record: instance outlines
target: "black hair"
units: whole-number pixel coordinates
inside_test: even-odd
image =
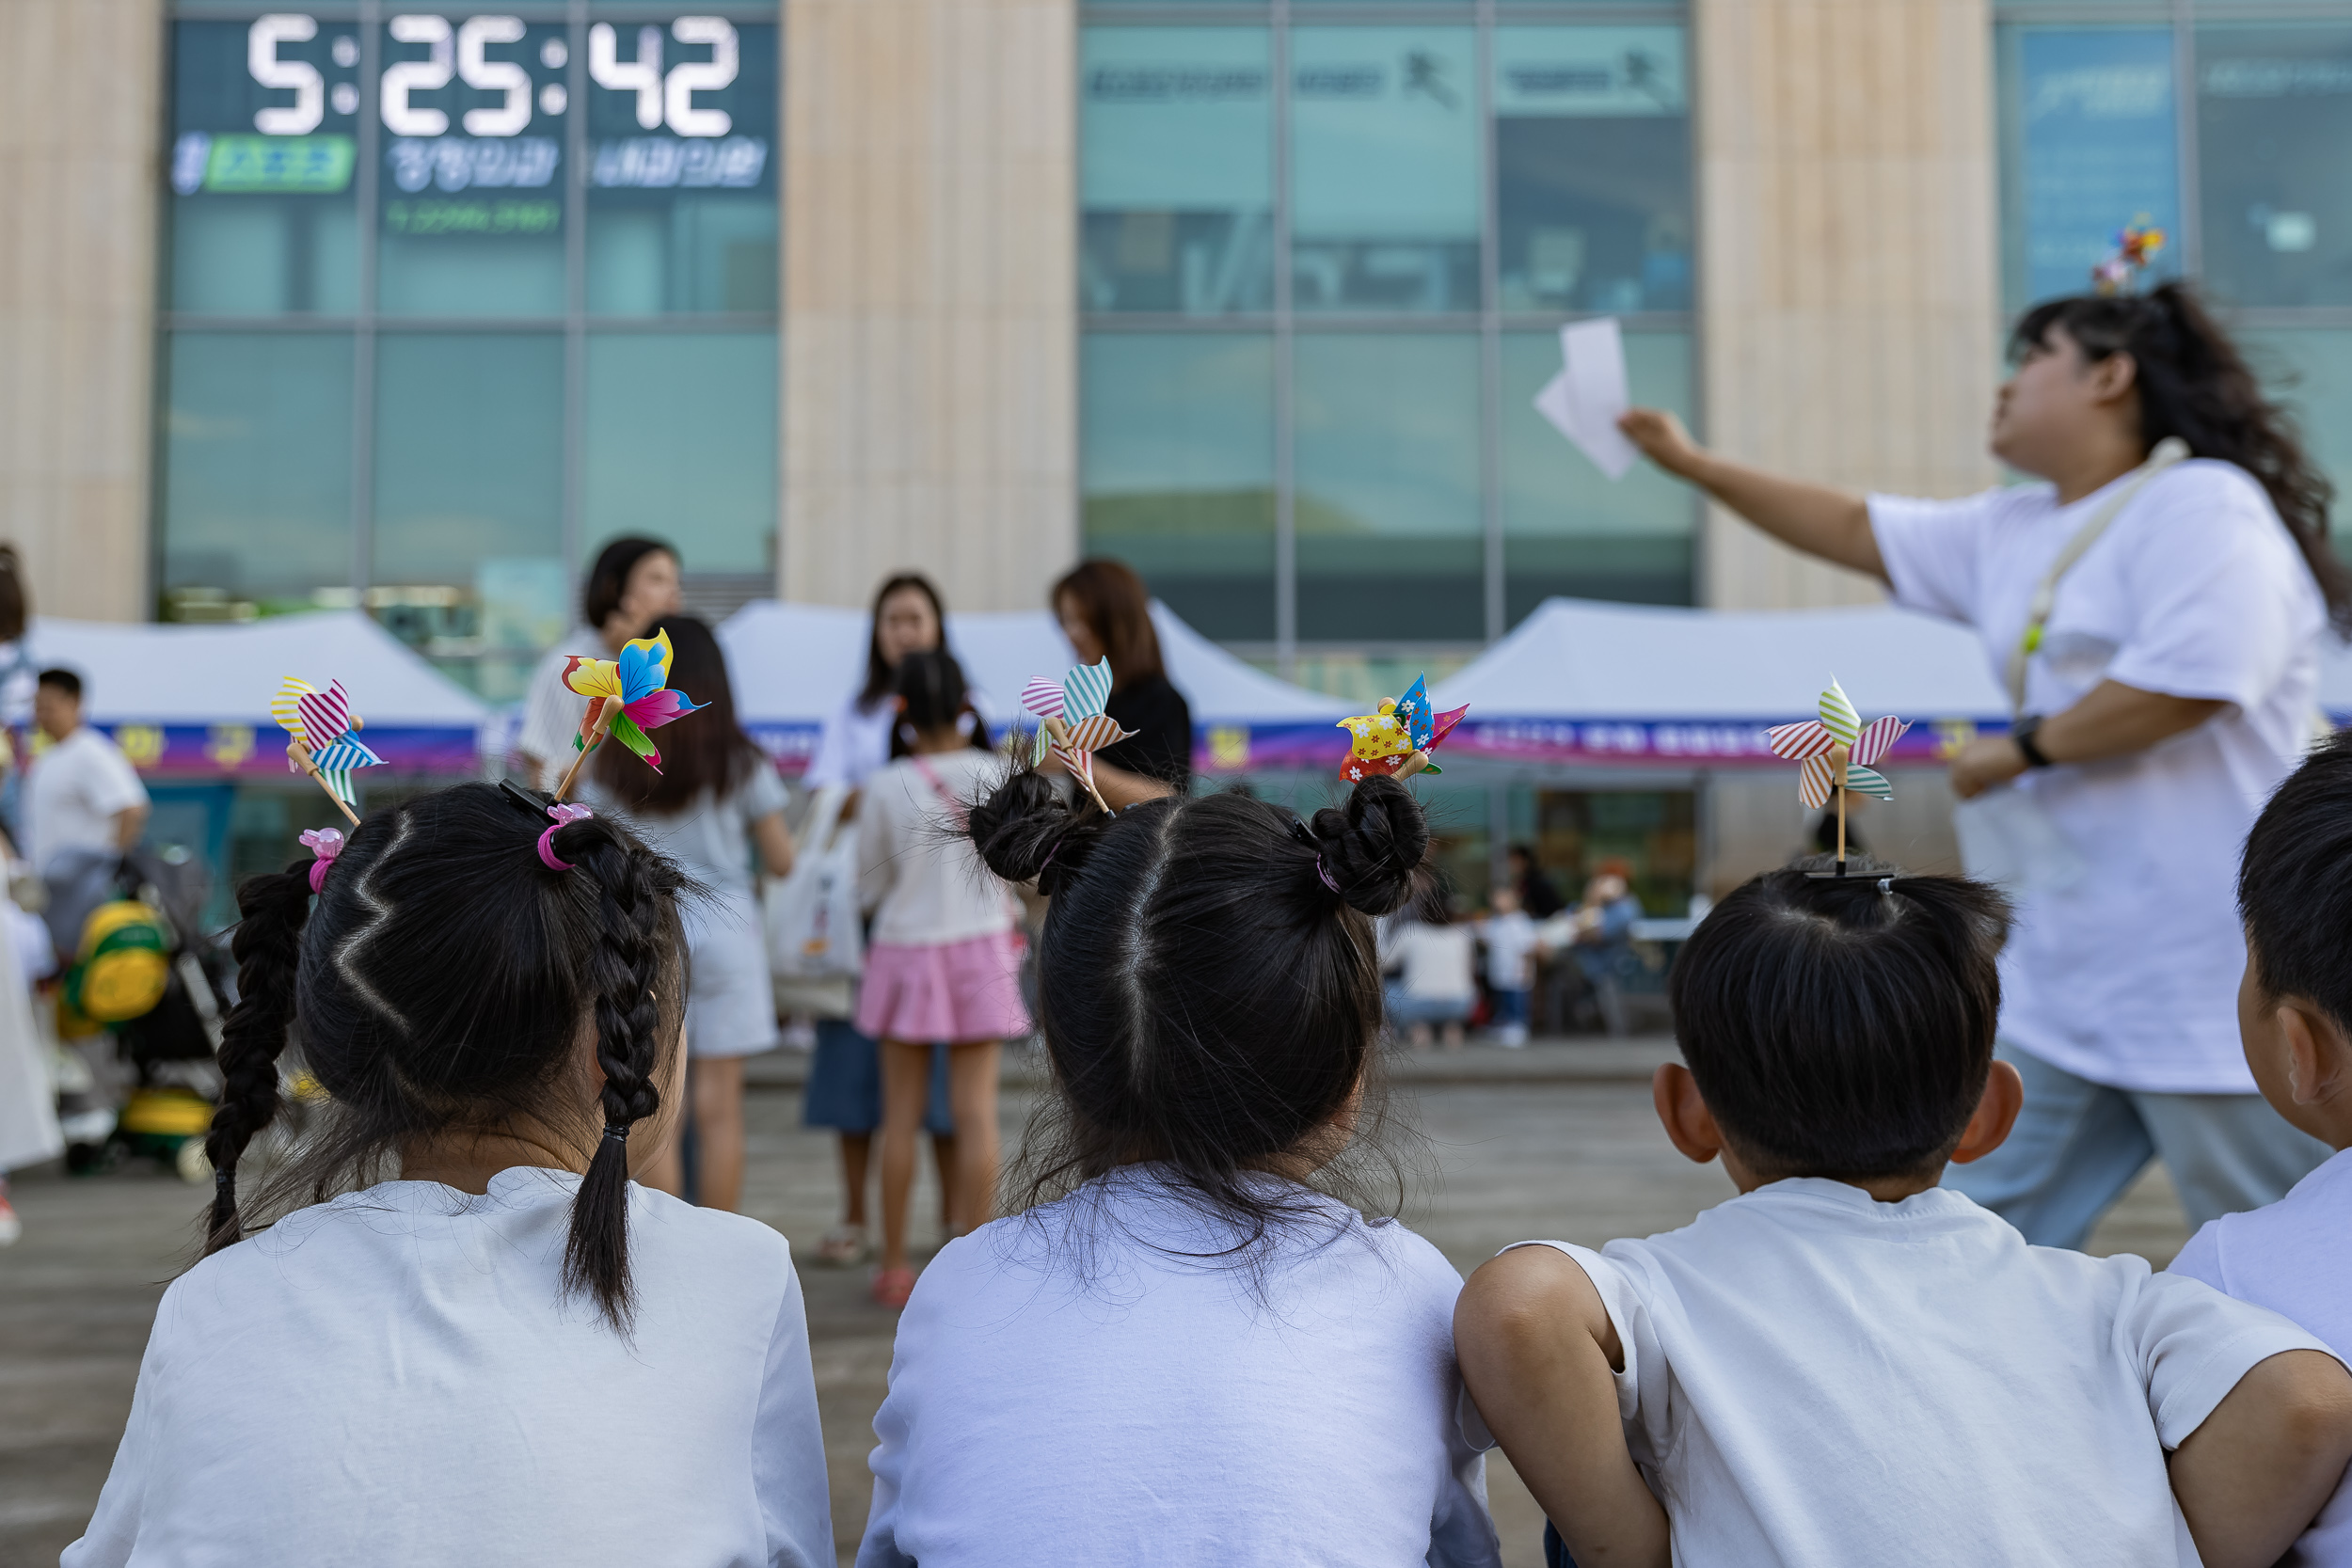
[[[2264,396],[2258,377],[2190,284],[2168,280],[2144,293],[2068,296],[2037,304],[2019,319],[2010,340],[2012,358],[2048,345],[2052,329],[2062,330],[2093,364],[2123,352],[2133,358],[2143,445],[2150,450],[2168,436],[2182,438],[2194,456],[2231,462],[2256,479],[2296,544],[2339,630],[2352,632],[2352,575],[2330,546],[2328,512],[2335,487],[2305,451],[2295,419]]]
[[[76,672],[62,666],[41,670],[37,676],[37,685],[56,689],[78,703],[84,697],[84,683]]]
[[[943,598],[935,585],[922,573],[905,572],[893,575],[882,582],[874,595],[869,621],[869,641],[866,675],[857,700],[859,707],[869,712],[879,701],[892,693],[896,669],[883,656],[881,633],[882,610],[888,599],[903,591],[915,591],[926,596],[940,629],[941,648],[946,647],[946,614]]]
[[[970,714],[969,744],[985,751],[992,745],[985,723],[971,707],[968,687],[959,662],[944,649],[914,652],[904,657],[895,673],[892,691],[902,705],[898,722],[893,727],[891,754],[895,757],[912,754],[904,733],[908,728],[919,734],[957,725]]]
[[[2339,732],[2283,782],[2260,814],[2246,840],[2237,884],[2237,899],[2256,986],[2268,1001],[2301,997],[2352,1035],[2352,733]]]
[[[600,551],[583,585],[582,607],[584,624],[599,630],[619,607],[633,570],[646,556],[660,552],[680,560],[675,547],[663,540],[646,536],[626,536],[610,541]]]
[[[1154,1162],[1173,1195],[1234,1228],[1236,1243],[1211,1255],[1255,1267],[1270,1231],[1312,1225],[1329,1212],[1258,1172],[1289,1173],[1361,1208],[1373,1207],[1369,1165],[1384,1164],[1401,1205],[1404,1183],[1375,1069],[1384,1003],[1372,918],[1399,910],[1425,879],[1430,833],[1419,803],[1398,781],[1375,776],[1308,824],[1274,804],[1229,793],[1157,799],[1107,817],[1080,796],[1074,809],[1039,774],[1016,771],[970,812],[969,832],[991,871],[1050,896],[1038,958],[1039,1017],[1056,1092],[1041,1101],[1009,1183],[1015,1208],[1037,1209],[1122,1165]],[[1361,1090],[1352,1140],[1344,1149],[1318,1144]]]
[[[235,1188],[239,1158],[279,1111],[278,1059],[294,1033],[306,1066],[328,1097],[289,1162],[273,1172],[255,1209],[278,1211],[383,1177],[406,1143],[448,1132],[491,1132],[525,1118],[593,1153],[573,1202],[564,1274],[566,1292],[587,1295],[613,1327],[626,1330],[635,1300],[628,1267],[626,1135],[660,1106],[657,1083],[678,1039],[686,981],[677,901],[686,885],[677,868],[612,820],[589,817],[557,829],[550,848],[574,870],[550,870],[535,850],[549,820],[499,787],[469,782],[370,815],[332,863],[312,911],[309,859],[242,883],[233,946],[240,990],[217,1054],[226,1085],[205,1146],[217,1176],[204,1252],[233,1245],[247,1230]],[[593,1027],[601,1095],[579,1072],[580,1033]]]
[[[22,638],[26,627],[29,611],[29,597],[24,582],[24,571],[19,552],[12,544],[0,543],[0,642],[16,641]]]
[[[1962,878],[1904,875],[1850,855],[1845,878],[1813,876],[1801,866],[1830,863],[1821,856],[1753,878],[1714,907],[1682,947],[1668,980],[1675,1031],[1683,1056],[1718,1127],[1742,1158],[1768,1178],[1817,1176],[1850,1180],[1915,1175],[1947,1161],[1984,1093],[2001,996],[1995,962],[2010,923],[2009,903],[1995,888]]]
[[[700,704],[689,723],[663,730],[659,740],[662,760],[659,772],[618,743],[601,745],[587,768],[601,787],[633,810],[663,814],[682,813],[706,792],[722,800],[735,794],[757,768],[772,766],[764,751],[740,726],[724,652],[708,625],[693,615],[665,616],[659,629],[668,634],[674,654],[667,685]]]

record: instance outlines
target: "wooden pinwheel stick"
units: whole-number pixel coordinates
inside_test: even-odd
[[[1057,715],[1046,715],[1041,721],[1057,746],[1060,748],[1066,760],[1072,761],[1072,772],[1107,816],[1112,811],[1092,780],[1090,767],[1082,768],[1074,761],[1083,754],[1071,742],[1071,731],[1065,720]]]
[[[1850,748],[1841,744],[1834,746],[1829,753],[1833,781],[1832,785],[1836,810],[1836,847],[1835,868],[1837,877],[1842,878],[1846,875],[1847,847],[1847,793],[1845,778],[1851,756]]]
[[[335,790],[312,758],[310,752],[299,738],[289,741],[287,752],[289,757],[297,767],[319,785],[356,829],[361,820]]]
[[[586,739],[575,760],[553,793],[552,801],[559,802],[564,800],[589,756],[608,736],[623,706],[622,700],[615,695],[602,698],[594,726],[587,734]]]
[[[1401,781],[1427,768],[1433,762],[1427,750],[1415,750],[1405,763],[1400,766],[1393,776]]]

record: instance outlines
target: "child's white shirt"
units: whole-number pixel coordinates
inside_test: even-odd
[[[865,781],[857,816],[861,907],[875,912],[871,941],[908,946],[946,944],[1013,929],[1017,906],[961,832],[963,811],[996,786],[1006,771],[1005,759],[995,752],[967,748],[918,757],[902,758]]]
[[[1507,990],[1528,990],[1532,982],[1530,958],[1540,942],[1536,925],[1524,911],[1514,911],[1489,917],[1485,923],[1482,934],[1487,949],[1489,984],[1496,989]]]
[[[575,1175],[516,1167],[495,1175],[482,1197],[427,1181],[391,1181],[299,1212],[199,1264],[165,1292],[144,1357],[128,1427],[87,1535],[63,1554],[62,1568],[236,1562],[242,1568],[311,1568],[324,1563],[584,1563],[830,1566],[835,1560],[803,1305],[785,1239],[765,1226],[631,1186],[628,1242],[639,1303],[631,1338],[616,1336],[587,1302],[558,1297]]]
[[[1263,1271],[1263,1300],[1252,1295],[1249,1276],[1216,1259],[1168,1257],[1153,1243],[1202,1255],[1232,1245],[1232,1230],[1170,1199],[1146,1169],[1118,1172],[1031,1214],[1001,1219],[946,1245],[925,1271],[900,1321],[887,1397],[876,1418],[875,1486],[859,1567],[1150,1563],[1158,1568],[1224,1568],[1240,1563],[1419,1564],[1490,1568],[1501,1560],[1485,1497],[1483,1457],[1461,1435],[1450,1322],[1461,1276],[1430,1243],[1396,1223],[1371,1225],[1331,1199],[1305,1195],[1339,1228],[1280,1244]]]
[[[1670,1515],[1677,1568],[1852,1563],[1983,1565],[2196,1564],[2200,1560],[2170,1490],[2164,1455],[2186,1438],[2258,1361],[2288,1350],[2327,1348],[2283,1318],[2179,1276],[2152,1274],[2145,1260],[2029,1246],[2010,1226],[1956,1192],[1935,1188],[1890,1205],[1838,1180],[1792,1178],[1725,1201],[1679,1231],[1590,1249],[1549,1241],[1581,1265],[1597,1289],[1624,1346],[1618,1402],[1630,1450]]]
[[[2204,1225],[2171,1263],[2169,1273],[2201,1280],[2237,1299],[2277,1311],[2324,1340],[2341,1357],[2352,1354],[2352,1252],[2344,1242],[2352,1229],[2352,1150],[2341,1151],[2306,1175],[2282,1200],[2254,1211],[2224,1215]],[[2341,1486],[2335,1497],[2282,1562],[2300,1568],[2352,1565],[2352,1486]]]

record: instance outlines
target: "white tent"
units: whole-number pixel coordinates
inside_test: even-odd
[[[36,617],[26,643],[41,665],[71,668],[84,680],[86,714],[91,723],[111,733],[145,771],[212,776],[248,773],[282,777],[284,738],[268,708],[284,677],[294,675],[318,687],[341,679],[366,725],[364,736],[396,772],[475,773],[478,737],[490,710],[358,610],[268,618],[243,625],[203,626],[99,623]]]
[[[788,768],[798,769],[813,752],[823,722],[865,679],[869,618],[864,610],[757,600],[728,619],[717,631],[729,661],[741,722]],[[1186,696],[1194,721],[1196,759],[1204,768],[1287,767],[1309,738],[1334,759],[1344,747],[1333,725],[1346,710],[1342,702],[1304,690],[1257,670],[1205,639],[1156,602],[1152,611],[1171,682]],[[973,685],[982,716],[998,727],[1012,716],[1021,686],[1035,675],[1060,676],[1075,658],[1052,614],[1043,610],[948,616],[947,641]]]

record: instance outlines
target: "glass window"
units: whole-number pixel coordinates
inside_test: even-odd
[[[710,312],[773,313],[777,308],[779,269],[775,138],[779,29],[690,15],[663,23],[596,22],[589,27],[588,311],[607,315]]]
[[[1086,553],[1118,557],[1134,566],[1170,608],[1207,636],[1230,641],[1266,641],[1275,637],[1275,434],[1272,341],[1255,334],[1089,334],[1083,340],[1081,382],[1084,539]]]
[[[1502,469],[1507,622],[1514,625],[1551,595],[1664,604],[1692,604],[1696,503],[1690,490],[1645,463],[1639,466],[1613,484],[1533,406],[1537,392],[1562,367],[1561,342],[1554,332],[1508,333],[1502,342]],[[1684,332],[1643,331],[1624,335],[1629,389],[1635,404],[1670,409],[1692,420],[1694,412],[1692,341]]]
[[[1501,306],[1507,310],[1581,310],[1620,313],[1689,309],[1692,299],[1692,162],[1682,29],[1674,26],[1499,27],[1494,49]]]
[[[569,44],[562,24],[528,24],[513,16],[402,14],[383,24],[377,107],[383,130],[377,308],[387,315],[468,317],[560,314],[564,309],[564,172]]]
[[[356,25],[276,13],[251,22],[183,22],[173,27],[171,137],[167,159],[171,223],[170,308],[181,312],[236,315],[350,314],[357,307],[357,235],[354,184],[359,47]]]
[[[1480,639],[1484,634],[1484,559],[1479,475],[1479,358],[1477,339],[1467,334],[1308,334],[1295,342],[1295,444],[1298,634],[1303,640],[1356,642]]]
[[[1197,316],[1263,310],[1271,306],[1273,245],[1272,95],[1269,34],[1263,28],[1092,27],[1081,41],[1081,301],[1086,310],[1177,312]]]
[[[1477,309],[1481,225],[1479,108],[1472,30],[1454,27],[1307,27],[1292,34],[1293,291],[1295,309],[1430,311]]]
[[[2352,179],[2346,179],[2346,150],[2352,148],[2352,25],[2201,27],[2196,37],[2202,269],[2207,282],[2225,299],[2246,306],[2352,305]]]
[[[2091,269],[2112,252],[2116,231],[2135,222],[2151,222],[2175,236],[2180,229],[2179,168],[2174,113],[2173,37],[2169,28],[2074,28],[2011,27],[2001,30],[2001,87],[2004,102],[2005,287],[2012,307],[2053,295],[2080,293],[2090,289]],[[2176,274],[2183,248],[2176,241],[2158,255],[2154,272]]]
[[[587,347],[586,426],[583,480],[583,542],[589,557],[609,538],[623,533],[651,533],[677,545],[687,569],[695,573],[773,573],[775,566],[778,388],[776,340],[772,334],[608,333],[590,336]]]
[[[2337,493],[2331,511],[2332,531],[2342,549],[2352,541],[2352,328],[2239,327],[2233,330],[2271,396],[2285,404],[2295,414],[2307,451],[2335,483]]]
[[[314,590],[351,582],[353,341],[341,333],[182,333],[169,341],[164,409],[161,553],[166,614],[175,620],[243,615],[245,604],[266,610],[310,608]]]
[[[564,347],[560,334],[388,334],[379,341],[371,604],[388,626],[494,701],[520,696],[539,642],[530,638],[551,618],[560,633],[567,590],[562,546]]]

